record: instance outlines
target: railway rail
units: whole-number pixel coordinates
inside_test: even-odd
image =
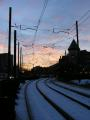
[[[90,98],[90,92],[88,95],[87,93],[82,91],[77,90],[76,91],[77,87],[75,89],[75,86],[71,86],[74,88],[69,88],[71,87],[66,85],[65,87],[65,84],[59,83],[59,84],[56,82],[51,80],[51,82],[57,86],[61,87],[65,89],[76,93],[86,97],[89,98]]]
[[[51,89],[45,84],[45,80],[43,81],[39,81],[38,84],[39,89],[41,90],[44,95],[59,107],[65,112],[69,115],[74,119],[80,120],[82,120],[80,119],[85,120],[83,119],[88,120],[88,116],[90,119],[90,111],[87,107],[86,109],[86,106],[81,105],[82,103],[81,104],[73,99],[72,101],[72,98],[66,97],[65,95],[61,94],[60,94],[57,92]],[[84,116],[85,113],[86,116]]]
[[[26,115],[26,119],[20,119],[21,120],[54,120],[82,120],[89,120],[90,118],[90,106],[87,104],[86,104],[79,100],[75,99],[67,94],[66,94],[64,90],[74,93],[74,91],[70,91],[69,89],[66,89],[55,84],[49,79],[42,78],[44,79],[39,79],[35,81],[29,82],[26,83],[24,89],[24,93],[23,91],[25,102],[22,104],[26,104],[23,106],[26,107],[26,111],[25,111],[28,116],[28,118]],[[88,97],[81,95],[76,92],[75,93],[75,94],[79,94],[77,95],[82,96],[88,98]],[[18,118],[20,118],[19,115]],[[20,120],[19,119],[15,119],[18,120]],[[58,90],[57,88],[58,86]],[[59,89],[60,87],[60,91]],[[62,88],[62,92],[61,90]]]
[[[45,82],[46,85],[51,89],[60,94],[61,94],[66,97],[77,103],[90,110],[90,100],[88,99],[87,101],[89,102],[85,103],[75,97],[74,98],[70,95],[71,91],[67,96],[67,93],[64,92],[63,89],[60,89],[60,90],[53,87],[49,84],[47,83],[49,82]],[[57,86],[56,83],[55,85]],[[61,86],[61,88],[62,88],[62,87]],[[73,92],[74,94],[74,91]]]
[[[36,86],[37,89],[44,98],[45,99],[51,104],[54,108],[55,109],[61,114],[62,114],[63,117],[67,120],[74,120],[74,118],[73,118],[66,112],[61,108],[57,106],[59,105],[57,105],[51,100],[42,92],[38,86],[38,82],[37,81]]]
[[[28,120],[32,120],[31,107],[30,109],[29,101],[27,93],[28,87],[31,83],[32,82],[28,82],[25,87],[24,92],[25,100],[26,108],[28,116]]]

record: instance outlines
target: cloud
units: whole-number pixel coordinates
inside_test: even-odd
[[[79,36],[79,41],[82,42],[90,42],[90,35],[88,34],[84,35],[86,34],[82,34],[80,35]]]
[[[58,51],[57,49],[52,49],[54,48],[48,47],[46,48],[40,45],[36,45],[34,46],[35,48],[35,52],[33,57],[33,52],[30,53],[30,50],[27,52],[31,54],[28,54],[24,55],[24,63],[27,63],[28,66],[28,63],[31,69],[31,66],[34,66],[32,65],[37,66],[46,66],[46,67],[56,63],[56,61],[57,63],[61,55],[62,56],[63,55],[62,51]]]
[[[5,46],[2,44],[0,44],[0,49],[4,48]]]
[[[0,44],[0,53],[8,52],[7,51],[7,46],[3,44]]]
[[[0,31],[0,41],[3,40],[7,39],[8,38],[8,34],[6,32]]]
[[[34,57],[31,55],[27,57],[27,55],[24,59],[24,64],[27,59],[29,61],[25,63],[29,64],[28,63],[35,66],[45,66],[46,67],[51,65],[54,64],[59,60],[60,56],[56,54],[57,55],[52,56],[51,54],[50,57],[47,53],[47,55],[39,54],[35,53],[37,54],[34,54]],[[57,60],[57,58],[58,58],[58,59]]]

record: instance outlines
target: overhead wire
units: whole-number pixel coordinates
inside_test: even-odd
[[[89,12],[90,14],[90,10],[86,11],[78,20],[79,24],[80,25],[89,19],[90,17]],[[66,29],[68,30],[64,32],[67,33],[69,32],[69,34],[67,34],[72,36],[68,39],[72,39],[73,37],[73,40],[76,36],[76,31],[75,24],[74,24],[68,29]],[[56,33],[63,32],[65,31],[60,31],[58,32],[53,32]],[[57,40],[54,44],[54,45],[58,43],[58,42]],[[62,36],[61,38],[65,38],[64,37],[66,38],[66,36]],[[89,15],[89,16],[88,17],[88,15]]]
[[[84,16],[87,16],[89,14],[90,10],[88,10],[77,20],[80,21],[84,18],[86,17]]]
[[[34,46],[36,39],[38,30],[42,30],[40,29],[39,28],[40,24],[42,20],[42,18],[43,16],[48,3],[48,0],[45,0],[43,4],[43,8],[40,15],[39,19],[37,23],[37,26],[33,27],[35,28],[29,27],[31,28],[28,27],[24,29],[24,28],[21,30],[32,29],[30,30],[35,30],[34,38],[32,43],[33,53],[33,57],[34,55]],[[90,17],[89,12],[90,14],[90,10],[87,10],[78,20],[79,24],[77,25],[81,26],[82,24],[83,23],[87,21]],[[75,24],[73,24],[68,30],[67,28],[67,32],[69,32],[69,33],[72,37],[70,38],[72,38],[76,37]],[[52,30],[48,30],[46,31],[50,31]],[[63,36],[63,38],[65,37],[67,36]],[[58,42],[57,40],[55,44]],[[89,15],[89,16],[88,17],[88,15]],[[16,25],[16,27],[17,27],[17,26]],[[22,26],[21,25],[21,27],[22,27]],[[58,31],[58,33],[59,33],[59,32]],[[61,38],[60,37],[60,39],[61,39]]]
[[[48,3],[48,0],[45,0],[44,3],[44,5],[39,19],[37,24],[34,36],[34,38],[33,42],[35,42],[37,34],[38,29],[41,22],[43,16]]]
[[[90,17],[89,12],[90,14],[90,10],[88,10],[76,21],[78,21],[78,25],[81,27],[82,24],[87,21]],[[74,23],[71,27],[71,28],[68,29],[69,33],[72,37],[70,38],[75,38],[76,36],[76,28]],[[79,31],[80,31],[80,30],[79,29]]]
[[[41,12],[41,14],[38,21],[35,32],[33,41],[32,45],[33,51],[33,60],[34,58],[34,54],[35,50],[34,52],[34,47],[37,35],[38,29],[40,25],[42,18],[46,9],[48,2],[48,0],[45,0],[44,3],[43,8]],[[34,67],[34,66],[33,65],[33,67]]]

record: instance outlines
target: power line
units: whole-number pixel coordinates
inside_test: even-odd
[[[78,24],[80,25],[86,21],[90,18],[90,15],[88,16],[81,22]]]
[[[34,36],[34,42],[35,42],[37,34],[38,29],[41,22],[43,16],[48,3],[48,0],[45,0],[44,3],[44,5],[39,19],[37,25],[36,30]]]
[[[42,18],[43,16],[48,3],[48,0],[45,0],[43,4],[44,4],[43,7],[43,9],[42,9],[40,17],[37,23],[37,26],[30,27],[26,27],[26,29],[24,25],[19,25],[19,27],[21,30],[35,30],[34,38],[32,43],[33,53],[34,56],[34,46],[37,34],[38,30],[42,30],[43,29],[39,29],[40,24],[42,20]],[[72,37],[70,38],[72,38],[76,37],[75,26],[75,24],[73,24],[70,28],[65,30],[66,31],[63,30],[55,31],[56,29],[55,28],[51,29],[47,29],[47,31],[53,31],[53,33],[57,33],[57,34],[61,32],[67,33],[71,35]],[[88,19],[89,19],[90,16],[88,16],[90,12],[90,10],[86,11],[78,20],[79,22],[79,26],[80,25]],[[18,29],[18,26],[16,24],[15,25]],[[65,37],[67,36],[63,36],[63,38]],[[58,41],[55,43],[56,44]],[[13,26],[12,25],[12,27],[13,27]],[[74,32],[74,33],[73,34],[73,32]],[[61,39],[61,38],[60,37],[60,39]]]
[[[80,21],[84,18],[86,17],[84,16],[87,16],[89,14],[90,10],[88,10],[77,20]]]
[[[39,26],[41,22],[43,16],[48,3],[48,0],[45,0],[44,3],[43,9],[42,9],[40,17],[37,24],[36,30],[34,35],[34,39],[32,44],[33,52],[33,60],[34,58],[34,46],[37,34]],[[33,67],[34,67],[34,66],[33,65]]]
[[[76,30],[75,24],[73,24],[69,29],[66,29],[67,31],[59,30],[59,31],[57,31],[57,32],[55,31],[55,28],[53,28],[53,33],[57,33],[57,34],[61,32],[67,33],[73,36],[71,38],[73,38],[76,37],[76,31],[75,30]],[[86,21],[90,18],[90,15],[89,16],[87,16],[89,14],[90,10],[86,11],[85,14],[79,18],[79,25],[80,25]],[[58,41],[55,44],[57,43]],[[72,34],[73,33],[73,35]],[[73,32],[74,32],[74,33]],[[64,36],[63,36],[64,37]]]

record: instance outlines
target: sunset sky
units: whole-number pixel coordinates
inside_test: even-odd
[[[80,47],[81,49],[85,49],[90,52],[90,0],[48,0],[48,3],[40,23],[36,36],[34,40],[35,30],[28,29],[25,28],[31,28],[36,29],[37,24],[38,26],[38,21],[40,17],[43,8],[44,2],[46,0],[0,0],[0,53],[8,52],[7,48],[8,44],[8,17],[9,7],[12,7],[12,25],[18,25],[16,26],[22,25],[22,29],[26,29],[27,30],[20,30],[20,27],[14,28],[12,26],[12,46],[11,44],[12,50],[12,55],[13,53],[13,32],[15,28],[17,30],[17,42],[19,41],[23,51],[23,61],[27,68],[30,67],[38,65],[43,66],[49,66],[59,61],[60,56],[64,55],[64,51],[66,50],[68,54],[68,47],[73,39],[77,40],[76,39],[75,21],[78,20],[79,24],[79,33]],[[33,46],[34,48],[34,55],[33,52]]]

